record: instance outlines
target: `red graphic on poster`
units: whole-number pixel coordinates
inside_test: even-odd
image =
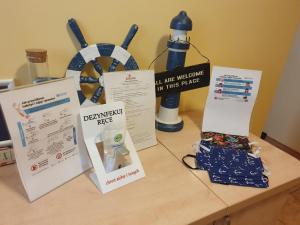
[[[62,154],[61,153],[57,153],[56,158],[57,159],[58,159],[62,158]]]
[[[31,166],[31,171],[34,171],[38,169],[38,165],[34,164]]]

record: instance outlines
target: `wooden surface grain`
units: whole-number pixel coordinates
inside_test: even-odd
[[[239,216],[234,218],[243,218],[249,215],[238,213],[246,212],[258,204],[271,198],[300,185],[300,162],[296,159],[251,134],[250,140],[257,141],[262,148],[262,158],[271,171],[270,180],[270,188],[262,189],[215,184],[211,183],[206,171],[190,171],[181,164],[181,158],[188,153],[193,153],[193,145],[200,137],[201,114],[194,112],[183,116],[185,125],[182,131],[174,133],[157,132],[158,139],[161,144],[138,152],[145,170],[146,177],[109,193],[103,195],[88,178],[88,173],[82,174],[32,203],[28,201],[25,191],[22,185],[15,165],[9,165],[0,168],[0,210],[1,214],[0,225],[34,225],[41,224],[45,225],[68,224],[76,225],[113,224],[185,224],[192,223],[202,225],[208,224],[229,214]]]
[[[290,190],[292,188],[300,185],[300,162],[296,159],[286,153],[257,137],[251,134],[250,137],[250,141],[255,141],[262,147],[261,158],[271,171],[271,175],[269,177],[269,183],[270,187],[265,189],[216,184],[211,182],[206,171],[193,170],[192,172],[211,190],[225,202],[228,207],[228,214],[236,212],[244,207],[249,206],[267,198],[275,195],[281,192]],[[189,154],[193,154],[194,152],[192,145],[199,141],[200,137],[200,130],[202,118],[202,114],[198,112],[190,112],[183,115],[184,127],[180,132],[170,133],[157,131],[157,137],[160,143],[166,147],[178,160],[181,160],[184,155]]]
[[[146,173],[146,177],[104,195],[101,193],[89,179],[87,174],[83,174],[58,188],[30,204],[22,185],[15,165],[11,165],[0,168],[0,210],[1,214],[0,221],[0,225],[41,225],[56,225],[73,224],[71,225],[117,224],[186,224],[199,221],[199,224],[207,224],[215,219],[223,217],[226,213],[226,205],[211,191],[189,171],[173,156],[160,145],[138,152]]]

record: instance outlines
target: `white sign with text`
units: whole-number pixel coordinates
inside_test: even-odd
[[[143,168],[138,156],[134,145],[126,128],[126,121],[124,103],[122,102],[115,102],[110,104],[98,105],[82,108],[80,110],[84,138],[94,169],[94,170],[90,175],[90,177],[97,187],[104,193],[111,191],[145,176]]]
[[[262,72],[257,70],[250,70],[234,68],[214,66],[212,72],[211,83],[210,81],[209,92],[205,106],[202,129],[202,132],[215,132],[235,135],[248,136],[249,134],[249,128],[251,115],[258,91]]]
[[[103,74],[104,80],[106,102],[108,103],[118,101],[123,101],[125,105],[127,124],[128,130],[138,151],[157,144],[155,129],[155,107],[156,103],[155,88],[154,70],[137,70],[135,71],[121,71]]]

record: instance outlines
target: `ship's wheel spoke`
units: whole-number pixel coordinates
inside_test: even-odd
[[[97,88],[94,92],[91,98],[91,101],[95,103],[98,102],[99,98],[100,98],[104,88],[101,86],[97,87]]]

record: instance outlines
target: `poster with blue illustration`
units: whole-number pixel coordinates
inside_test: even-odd
[[[235,135],[248,136],[249,134],[249,127],[251,115],[258,91],[262,72],[257,70],[250,70],[224,67],[214,66],[212,71],[211,84],[210,82],[209,92],[204,112],[202,128],[202,132],[217,132]]]
[[[74,80],[71,78],[31,86],[27,86],[12,90],[0,93],[0,102],[13,144],[17,166],[21,179],[30,201],[34,201],[54,189],[91,168],[91,164],[82,135],[79,113],[80,107]]]

